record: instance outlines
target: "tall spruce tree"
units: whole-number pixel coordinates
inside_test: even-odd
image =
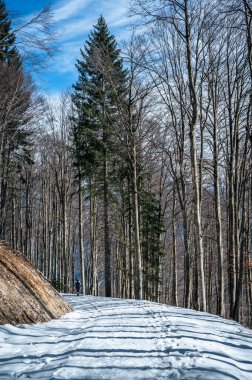
[[[8,64],[13,63],[19,66],[21,63],[21,59],[17,49],[15,45],[15,36],[13,32],[11,30],[11,21],[9,18],[4,1],[0,0],[0,62]]]
[[[33,85],[30,78],[23,70],[21,57],[15,45],[15,36],[11,29],[11,21],[8,16],[4,1],[0,0],[0,91],[1,95],[0,100],[0,191],[0,238],[5,239],[6,223],[8,216],[8,200],[10,201],[12,191],[11,176],[15,168],[20,166],[21,157],[27,159],[27,137],[30,135],[25,128],[32,117],[31,108],[31,98],[33,90]]]
[[[77,61],[76,65],[79,75],[77,82],[74,86],[74,92],[72,97],[76,110],[76,114],[73,131],[73,137],[76,162],[82,173],[82,177],[95,179],[98,184],[98,188],[102,189],[101,199],[103,206],[104,242],[105,264],[104,272],[105,280],[105,296],[111,297],[111,249],[109,215],[111,161],[116,150],[118,148],[115,130],[118,131],[117,112],[117,108],[118,102],[122,102],[125,95],[125,86],[127,74],[123,67],[122,59],[114,36],[110,34],[104,18],[101,15],[97,23],[86,42],[83,50],[81,50],[81,59]]]
[[[163,219],[161,214],[160,205],[154,194],[149,191],[142,190],[140,195],[141,221],[141,244],[143,261],[144,275],[144,285],[145,299],[158,300],[159,292],[159,285],[162,281],[161,277],[160,268],[161,260],[164,255],[163,248],[162,250],[161,236],[164,231]]]

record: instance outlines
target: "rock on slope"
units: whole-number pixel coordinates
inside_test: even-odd
[[[47,281],[40,272],[38,272],[22,254],[16,251],[13,251],[7,243],[0,241],[0,324],[13,324],[45,322],[63,315],[72,310],[68,304]]]

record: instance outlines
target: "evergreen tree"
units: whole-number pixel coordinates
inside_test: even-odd
[[[140,195],[141,215],[141,244],[143,260],[144,274],[144,284],[145,298],[153,300],[158,300],[158,289],[161,282],[161,276],[160,269],[161,259],[164,255],[161,240],[161,235],[164,231],[164,226],[159,203],[154,194],[148,191],[142,190]]]
[[[7,216],[7,202],[10,201],[12,190],[11,178],[13,178],[13,173],[20,165],[21,160],[29,161],[27,145],[27,139],[30,134],[26,128],[32,117],[32,111],[31,113],[33,85],[31,79],[23,70],[21,58],[15,44],[15,35],[11,31],[11,23],[4,2],[0,0],[0,91],[1,95],[0,100],[0,191],[0,238],[5,239],[5,228]]]
[[[11,32],[11,20],[9,19],[5,4],[3,0],[0,0],[0,63],[4,63],[8,64],[13,63],[20,65],[21,63],[21,59],[19,54],[15,45],[15,37],[14,33]]]
[[[102,190],[104,234],[105,270],[105,292],[106,296],[111,296],[111,257],[109,217],[109,202],[111,166],[111,162],[115,152],[118,148],[116,134],[118,124],[117,119],[117,105],[125,98],[125,87],[127,72],[123,69],[123,65],[119,50],[114,36],[110,34],[104,18],[101,15],[97,24],[94,28],[84,46],[84,50],[81,50],[81,59],[77,61],[76,65],[79,75],[77,82],[74,86],[74,92],[72,97],[76,112],[76,116],[74,120],[73,138],[76,163],[85,178],[91,178],[98,183],[98,188]]]

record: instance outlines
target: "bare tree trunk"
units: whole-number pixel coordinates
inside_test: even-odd
[[[90,223],[89,229],[90,227],[90,243],[91,267],[91,277],[92,275],[91,284],[91,294],[93,295],[97,295],[97,224],[96,199],[94,185],[92,180],[90,177],[89,181],[90,191],[90,209],[89,213]]]
[[[197,253],[199,257],[200,265],[201,288],[202,296],[202,310],[206,312],[206,297],[205,280],[204,257],[203,242],[202,237],[201,214],[200,198],[199,179],[199,172],[197,156],[196,133],[196,128],[198,116],[198,106],[197,97],[195,89],[191,59],[191,36],[189,15],[188,6],[188,0],[185,0],[185,8],[184,6],[185,14],[185,25],[186,33],[185,37],[186,41],[187,59],[187,66],[189,82],[190,95],[190,99],[192,110],[192,116],[190,122],[190,132],[191,154],[192,174],[193,178],[194,198],[194,205],[195,227],[196,241]]]
[[[83,224],[84,226],[83,219],[83,191],[80,171],[79,169],[78,177],[78,181],[79,189],[78,193],[79,215],[79,224],[78,222],[79,228],[79,248],[80,260],[81,280],[81,293],[85,295],[86,293],[85,271],[84,252],[84,243]]]
[[[217,310],[217,314],[224,316],[225,314],[225,302],[224,291],[225,287],[224,283],[225,279],[224,270],[224,261],[223,242],[222,233],[221,210],[221,206],[219,184],[218,155],[216,133],[216,125],[214,131],[214,177],[215,199],[214,197],[215,205],[216,228],[217,240],[218,264],[218,289]]]
[[[142,265],[142,261],[140,241],[139,210],[138,194],[137,177],[137,168],[136,149],[135,142],[133,142],[132,153],[133,175],[133,210],[134,224],[135,232],[134,230],[135,246],[135,298],[141,300],[143,297],[143,282]]]
[[[176,306],[178,305],[177,288],[177,240],[176,238],[177,234],[177,230],[176,225],[177,227],[175,212],[176,214],[176,201],[175,188],[174,186],[173,193],[173,199],[172,218],[172,224],[173,246],[172,265],[172,304]]]
[[[103,192],[104,210],[104,238],[105,260],[105,296],[107,297],[111,297],[111,291],[112,293],[111,284],[111,260],[110,239],[109,216],[109,207],[108,188],[107,161],[106,152],[104,155],[103,182],[103,186],[104,186]],[[106,141],[106,137],[104,137],[104,141]]]

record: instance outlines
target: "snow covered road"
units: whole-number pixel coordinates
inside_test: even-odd
[[[244,380],[252,380],[252,332],[238,324],[212,315],[145,301],[111,299],[99,297],[66,295],[67,300],[73,306],[74,311],[59,319],[47,323],[14,327],[9,325],[0,326],[0,380],[21,379],[79,379],[105,379],[122,380],[126,379],[217,380],[231,379]]]

